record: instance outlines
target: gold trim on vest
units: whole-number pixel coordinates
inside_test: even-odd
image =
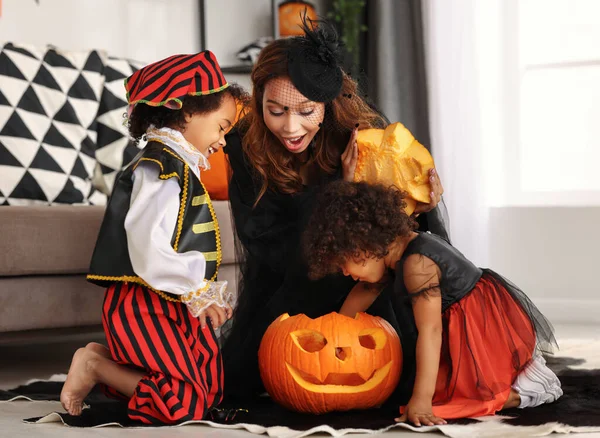
[[[213,251],[215,252],[205,252],[201,253],[204,255],[206,261],[217,261],[219,257],[218,251]]]
[[[182,226],[185,213],[185,209],[187,200],[189,179],[189,169],[188,164],[184,162],[183,176],[184,178],[182,192],[181,190],[180,208],[177,223],[177,229],[175,241],[173,247],[175,251],[177,251],[182,230]]]
[[[214,222],[210,222],[206,223],[202,223],[192,225],[192,230],[194,234],[200,234],[208,232],[213,231],[215,230],[215,226]]]
[[[202,195],[193,197],[192,200],[192,206],[197,206],[206,204],[208,198],[206,194],[204,194]]]
[[[151,158],[143,157],[138,160],[138,162],[134,165],[133,169],[135,172],[135,170],[139,164],[143,161],[148,161],[156,163],[160,167],[162,175],[163,173],[164,175],[164,169],[163,165],[159,160]]]

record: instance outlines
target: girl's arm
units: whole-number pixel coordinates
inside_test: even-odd
[[[408,420],[418,426],[423,425],[444,424],[444,420],[434,416],[432,412],[432,401],[435,391],[439,366],[442,337],[442,304],[440,286],[440,272],[435,262],[424,256],[416,254],[407,257],[403,269],[405,285],[413,300],[413,311],[418,332],[416,351],[416,377],[412,396],[402,416],[401,421]]]
[[[385,286],[385,284],[379,283],[376,284],[363,282],[359,282],[352,289],[345,300],[339,312],[339,313],[353,318],[359,312],[365,312],[377,298]]]

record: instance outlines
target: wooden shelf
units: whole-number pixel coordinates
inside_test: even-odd
[[[251,65],[237,65],[235,66],[230,66],[222,67],[221,69],[224,74],[250,74],[252,70],[253,66]]]

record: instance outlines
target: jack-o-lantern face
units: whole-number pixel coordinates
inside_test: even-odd
[[[276,319],[266,331],[259,348],[259,363],[262,380],[270,396],[280,404],[295,411],[319,414],[328,412],[370,408],[382,404],[393,392],[400,378],[402,355],[399,337],[394,330],[385,320],[362,313],[357,314],[356,318],[350,318],[334,312],[314,320],[304,315],[289,316],[285,314]]]

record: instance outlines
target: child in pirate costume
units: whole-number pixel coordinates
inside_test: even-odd
[[[93,343],[75,353],[61,396],[62,405],[72,416],[81,414],[83,400],[96,384],[102,384],[108,395],[128,400],[128,417],[149,424],[170,424],[200,419],[221,401],[223,386],[221,357],[214,330],[231,317],[231,295],[226,289],[226,282],[216,281],[221,255],[219,228],[210,199],[199,174],[210,167],[207,157],[226,144],[224,136],[235,120],[237,99],[246,99],[241,88],[227,83],[213,54],[205,51],[194,55],[176,55],[144,67],[125,80],[130,111],[129,132],[138,143],[144,136],[148,143],[131,164],[120,173],[110,198],[92,259],[88,281],[107,288],[103,308],[103,323],[109,348]]]

